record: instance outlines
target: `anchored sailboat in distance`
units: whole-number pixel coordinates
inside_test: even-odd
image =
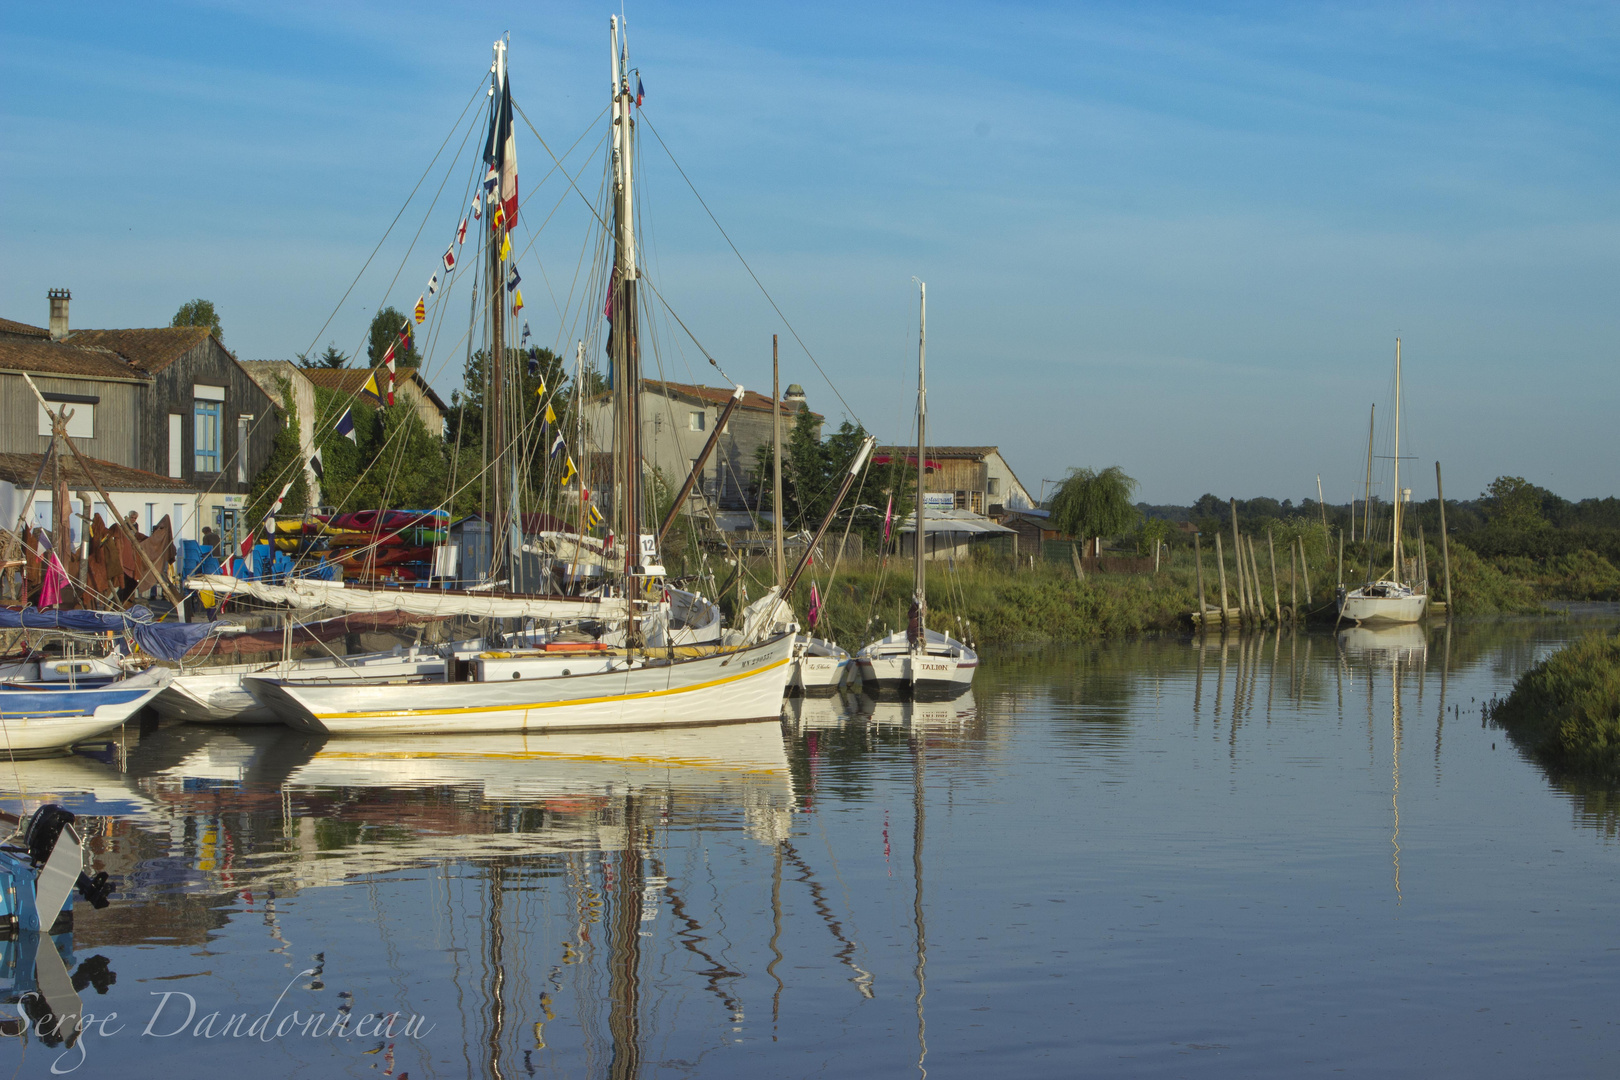
[[[1401,396],[1401,342],[1397,337],[1395,374],[1394,477],[1391,570],[1388,579],[1369,581],[1358,588],[1347,592],[1340,586],[1338,599],[1340,619],[1350,620],[1359,625],[1418,623],[1424,615],[1427,599],[1427,582],[1422,583],[1422,592],[1403,580],[1402,515],[1404,497],[1399,480]],[[1369,577],[1371,577],[1371,558],[1369,554]]]
[[[906,629],[872,642],[859,651],[855,658],[863,683],[863,692],[875,697],[903,697],[940,700],[955,697],[969,688],[978,663],[977,653],[965,644],[926,626],[925,526],[926,416],[925,361],[926,349],[926,283],[920,283],[919,386],[917,402],[917,473],[916,528],[914,536],[914,593]]]

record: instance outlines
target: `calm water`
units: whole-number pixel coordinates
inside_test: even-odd
[[[98,862],[122,885],[111,908],[79,911],[61,949],[96,1023],[72,1050],[31,1037],[0,1040],[0,1066],[29,1077],[57,1070],[131,1077],[986,1076],[1607,1075],[1620,1068],[1620,848],[1616,796],[1551,780],[1480,720],[1480,704],[1551,647],[1610,618],[1197,642],[1170,639],[990,656],[972,698],[942,707],[795,701],[777,723],[644,736],[322,743],[285,732],[171,727],[135,732],[104,754],[0,767],[6,806],[53,797],[88,815]]]

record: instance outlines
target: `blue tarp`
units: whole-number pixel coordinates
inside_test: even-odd
[[[61,630],[89,633],[112,632],[121,636],[132,637],[142,650],[159,659],[177,660],[215,629],[216,623],[157,623],[150,610],[142,606],[135,606],[124,612],[104,612],[88,610],[42,610],[30,607],[19,611],[0,609],[0,629]]]

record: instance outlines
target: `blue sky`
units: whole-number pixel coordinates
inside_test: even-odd
[[[707,5],[628,6],[632,52],[647,89],[646,113],[858,418],[885,438],[906,438],[915,387],[915,276],[929,281],[931,441],[999,445],[1029,488],[1076,465],[1122,465],[1151,502],[1188,502],[1202,493],[1306,497],[1320,472],[1330,500],[1347,499],[1364,467],[1367,405],[1387,411],[1395,335],[1405,341],[1407,407],[1403,436],[1425,498],[1439,457],[1453,498],[1476,494],[1498,473],[1519,474],[1572,498],[1614,493],[1619,244],[1620,10],[1606,5],[1409,4]],[[346,304],[341,298],[486,73],[491,40],[511,32],[514,97],[554,148],[599,138],[607,81],[606,9],[588,5],[87,4],[61,12],[14,5],[0,29],[2,315],[41,324],[47,287],[71,286],[75,326],[158,326],[194,295],[217,302],[227,344],[245,359],[287,357],[330,341],[352,353],[375,305],[413,303],[453,225],[471,148],[408,257],[427,203],[415,201]],[[847,411],[786,331],[657,145],[644,136],[642,199],[657,287],[736,379],[768,387],[770,334],[784,335],[784,372],[834,421]],[[565,295],[589,227],[578,201],[566,199],[523,264],[532,326],[546,343],[572,340],[541,284]],[[544,152],[520,125],[518,161],[533,225],[563,193]],[[659,352],[669,378],[705,377],[700,356],[666,333]],[[460,362],[444,356],[434,378],[448,392]],[[599,153],[580,182],[594,190]]]

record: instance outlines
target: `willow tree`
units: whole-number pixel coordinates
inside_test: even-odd
[[[1140,515],[1132,501],[1139,484],[1116,465],[1099,472],[1089,468],[1072,469],[1052,499],[1050,507],[1052,526],[1062,533],[1084,540],[1089,537],[1115,537],[1128,531]]]

